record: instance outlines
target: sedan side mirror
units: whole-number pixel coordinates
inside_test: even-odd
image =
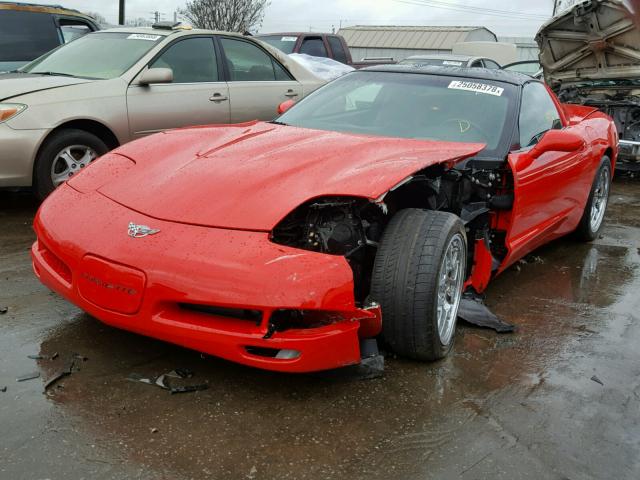
[[[535,146],[531,149],[529,153],[534,159],[549,151],[572,152],[581,148],[585,142],[583,138],[574,132],[567,130],[552,129],[546,132]]]
[[[280,115],[287,111],[289,109],[295,104],[294,100],[289,99],[283,102],[279,105],[277,109],[277,113]]]
[[[173,83],[173,70],[169,68],[149,68],[143,73],[138,82],[141,85],[159,84],[166,83]]]

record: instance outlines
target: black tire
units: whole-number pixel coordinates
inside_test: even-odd
[[[611,163],[609,157],[603,156],[595,176],[583,214],[575,233],[576,238],[581,241],[588,242],[596,239],[604,223],[604,216],[596,229],[592,224],[591,219],[591,215],[595,200],[598,187],[598,182],[604,170],[607,176],[608,182],[606,189],[605,203],[604,207],[605,211],[608,204],[608,200],[612,175]]]
[[[454,236],[462,242],[460,295],[466,272],[467,242],[463,223],[458,217],[450,213],[415,209],[406,209],[398,212],[387,225],[379,246],[374,263],[370,299],[380,304],[382,311],[382,340],[391,350],[400,355],[418,360],[434,361],[447,355],[454,343],[457,305],[454,312],[452,331],[447,342],[441,341],[437,321],[439,275],[444,254]]]
[[[55,188],[51,173],[54,160],[59,152],[70,146],[79,145],[88,147],[94,150],[99,157],[109,151],[109,149],[102,139],[93,134],[83,130],[75,129],[65,129],[55,133],[46,139],[36,158],[34,169],[34,190],[37,196],[41,199],[46,198]],[[78,171],[80,167],[78,164]]]

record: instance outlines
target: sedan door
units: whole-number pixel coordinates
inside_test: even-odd
[[[298,99],[302,97],[303,91],[302,87],[280,63],[264,50],[254,43],[245,39],[228,37],[220,37],[220,44],[223,50],[227,75],[231,107],[231,123],[253,120],[271,120],[277,116],[277,108],[279,104],[288,99]]]
[[[587,141],[576,151],[548,151],[533,159],[529,154],[534,145],[544,137],[545,133],[553,129],[574,130],[580,135],[584,135],[582,131],[571,125],[564,125],[556,104],[543,84],[539,82],[531,82],[524,86],[522,95],[519,122],[520,143],[521,149],[511,153],[508,158],[514,177],[514,201],[513,214],[507,240],[511,258],[518,258],[548,241],[575,229],[581,216],[592,179],[589,178],[592,168],[586,160],[588,153]]]
[[[180,39],[172,43],[149,63],[148,68],[170,68],[173,72],[173,82],[147,85],[139,85],[135,79],[128,88],[127,97],[130,131],[133,139],[163,130],[184,126],[229,123],[230,118],[229,107],[229,91],[226,82],[222,81],[214,46],[214,38],[209,36],[198,36]]]

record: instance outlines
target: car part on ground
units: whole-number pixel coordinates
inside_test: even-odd
[[[451,349],[462,292],[483,293],[491,279],[539,246],[576,230],[585,217],[594,236],[601,229],[610,176],[618,151],[613,120],[591,107],[561,104],[543,83],[528,76],[493,69],[392,66],[355,71],[339,78],[294,105],[275,121],[181,129],[132,143],[106,155],[59,188],[43,203],[33,224],[39,239],[32,248],[34,271],[46,285],[106,323],[248,365],[285,372],[309,372],[362,363],[361,340],[380,335],[398,353],[416,359],[439,359]],[[132,226],[155,234],[132,236]]]
[[[627,6],[621,0],[590,0],[580,3],[543,25],[536,36],[540,49],[540,62],[543,68],[546,81],[564,103],[573,103],[596,107],[613,118],[619,133],[620,141],[620,155],[616,168],[623,171],[640,172],[640,30]]]
[[[83,164],[84,154],[64,155],[65,149],[84,148],[89,157],[103,153],[136,138],[167,129],[194,125],[235,123],[254,119],[269,120],[277,116],[277,105],[288,99],[300,99],[326,82],[280,52],[261,42],[238,34],[198,30],[186,30],[178,26],[174,28],[120,28],[91,33],[32,62],[16,73],[0,75],[0,142],[3,146],[3,161],[0,165],[0,187],[28,187],[34,185],[41,199],[49,194],[55,186],[71,176],[76,166]]]

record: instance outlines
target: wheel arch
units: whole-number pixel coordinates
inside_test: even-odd
[[[36,170],[37,160],[49,140],[57,133],[66,130],[75,129],[85,131],[94,135],[101,139],[111,151],[122,144],[112,130],[104,124],[98,121],[90,119],[72,119],[64,122],[49,131],[41,140],[32,158],[31,166],[32,186],[36,184]]]

